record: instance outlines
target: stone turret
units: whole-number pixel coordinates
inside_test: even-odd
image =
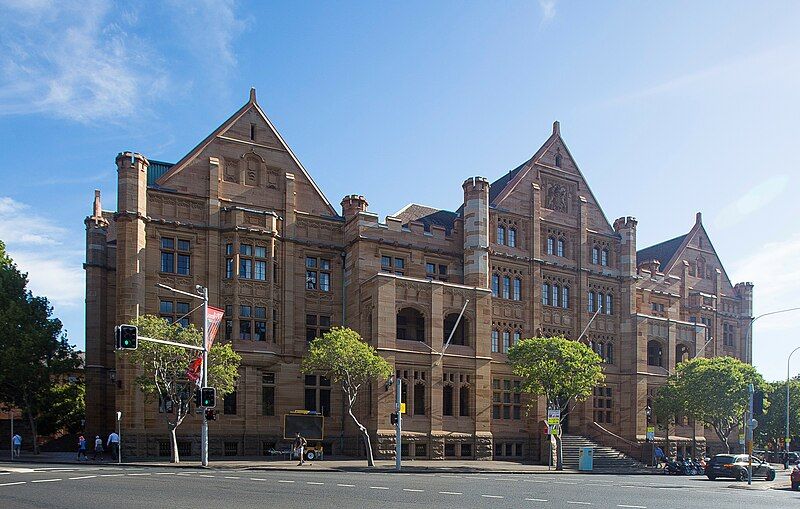
[[[629,277],[635,277],[637,268],[636,247],[636,234],[637,220],[633,217],[629,216],[621,217],[614,221],[613,227],[616,232],[621,235],[620,272]]]
[[[463,223],[464,237],[464,283],[471,286],[487,288],[489,281],[489,262],[488,257],[489,235],[489,181],[483,177],[473,177],[466,180],[462,185],[464,192]]]
[[[360,212],[366,212],[369,204],[363,195],[346,195],[341,202],[343,216],[346,222],[351,220],[352,218],[357,217]]]

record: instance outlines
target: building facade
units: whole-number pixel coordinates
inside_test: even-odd
[[[161,414],[170,408],[145,399],[133,384],[138,369],[114,351],[113,328],[142,314],[156,314],[173,321],[203,323],[195,304],[158,287],[157,283],[192,292],[195,285],[208,286],[210,303],[226,310],[218,340],[229,341],[243,359],[236,391],[220,405],[219,419],[211,424],[211,454],[259,455],[283,444],[282,415],[296,409],[316,410],[326,415],[324,449],[333,454],[359,454],[358,431],[345,416],[341,392],[322,376],[302,374],[298,368],[310,340],[340,324],[355,329],[388,360],[405,383],[404,454],[419,458],[539,458],[545,403],[519,393],[505,353],[519,339],[536,335],[561,335],[590,344],[604,360],[607,382],[569,416],[566,432],[590,436],[604,443],[638,443],[644,440],[651,397],[680,360],[694,356],[730,355],[750,361],[749,319],[752,313],[752,284],[729,281],[698,216],[689,234],[636,252],[637,221],[630,216],[608,221],[554,124],[552,134],[532,157],[494,182],[474,176],[463,181],[463,201],[455,212],[411,204],[381,221],[361,195],[345,196],[338,210],[330,203],[264,113],[251,90],[250,100],[176,164],[153,161],[135,152],[119,153],[117,211],[103,211],[96,191],[93,214],[86,218],[86,328],[87,430],[111,430],[119,409],[127,448],[138,455],[168,455],[167,432]],[[393,457],[395,437],[388,415],[394,411],[394,395],[379,381],[365,391],[356,412],[372,433],[378,456]],[[704,447],[703,427],[682,420],[668,432],[678,447]],[[199,414],[179,427],[179,446],[186,455],[199,453]],[[462,308],[463,320],[452,331]]]

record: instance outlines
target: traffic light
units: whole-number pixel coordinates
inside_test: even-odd
[[[195,406],[199,409],[202,405],[202,401],[201,390],[196,388],[195,393]]]
[[[201,390],[201,407],[211,408],[215,407],[216,403],[216,389],[213,387],[203,387]]]
[[[757,417],[763,415],[764,411],[764,393],[760,390],[756,390],[753,395],[753,417]]]
[[[392,425],[396,425],[398,421],[398,414],[396,413],[391,413],[390,416],[390,422]]]
[[[205,412],[205,418],[207,421],[211,421],[216,420],[216,411],[212,409],[206,409]]]
[[[117,327],[115,331],[116,335],[116,348],[124,350],[133,350],[137,349],[138,343],[138,327],[131,325],[124,324]]]

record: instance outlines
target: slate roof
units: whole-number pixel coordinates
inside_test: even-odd
[[[455,212],[438,209],[414,203],[412,203],[392,215],[402,220],[403,226],[413,221],[420,222],[423,224],[426,231],[430,230],[431,225],[436,225],[444,228],[449,234],[453,227],[455,219],[459,215]]]
[[[686,234],[637,251],[637,263],[640,263],[651,260],[658,260],[660,263],[659,270],[663,270],[673,257],[686,238]]]
[[[529,161],[526,161],[503,176],[490,184],[489,195],[489,202],[492,203],[497,196],[504,190],[506,186]]]

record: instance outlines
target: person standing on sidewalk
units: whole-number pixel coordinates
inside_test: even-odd
[[[94,452],[92,460],[95,461],[99,453],[101,462],[103,459],[103,451],[104,453],[103,445],[103,441],[98,434],[95,439],[94,448]]]
[[[85,437],[81,434],[78,439],[78,447],[77,460],[80,461],[82,455],[85,460],[89,460],[86,453],[87,449],[87,443]]]
[[[15,433],[12,438],[12,456],[18,458],[20,457],[22,438],[18,433]]]
[[[299,461],[298,466],[302,466],[304,463],[304,451],[307,444],[306,439],[302,437],[299,431],[296,435],[295,440],[293,444],[293,450],[296,454],[299,453]]]
[[[120,438],[118,434],[114,431],[108,437],[107,445],[112,455],[112,459],[118,459]]]

